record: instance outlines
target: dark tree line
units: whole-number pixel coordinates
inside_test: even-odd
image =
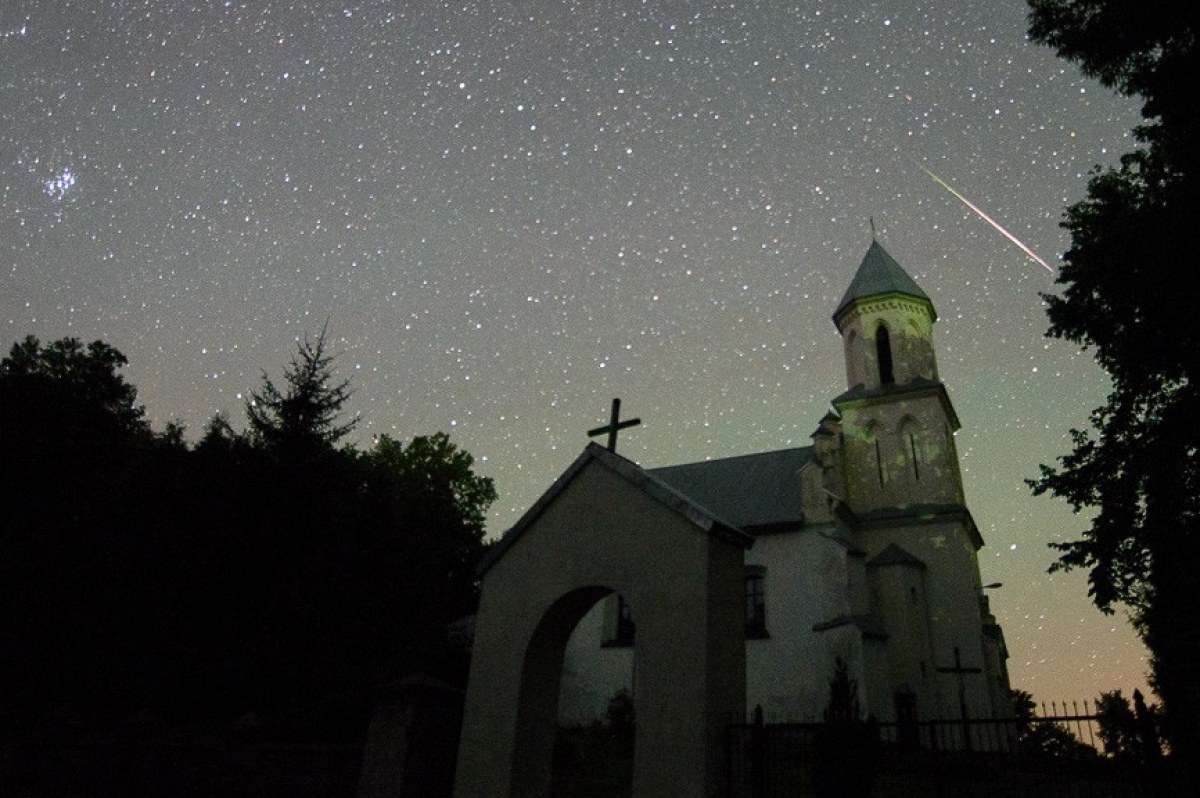
[[[363,734],[362,713],[371,686],[417,671],[457,682],[465,678],[465,652],[446,641],[447,624],[473,611],[476,599],[474,568],[483,551],[484,513],[496,496],[491,481],[473,474],[472,459],[440,433],[404,444],[385,436],[364,452],[342,443],[354,423],[341,418],[350,387],[336,379],[323,337],[301,343],[278,388],[267,378],[247,405],[248,429],[240,434],[221,416],[213,419],[196,445],[188,445],[178,424],[154,433],[121,371],[126,359],[110,345],[65,339],[45,345],[31,337],[15,345],[0,363],[0,718],[14,733],[35,731],[45,718],[67,710],[91,728],[106,728],[147,711],[170,725],[212,727],[251,713],[291,735]]]
[[[1062,293],[1046,297],[1052,335],[1091,350],[1114,384],[1106,404],[1092,412],[1089,429],[1073,431],[1074,449],[1032,483],[1036,490],[1064,498],[1077,509],[1093,508],[1096,512],[1080,539],[1061,544],[1057,568],[1088,568],[1091,596],[1103,611],[1124,604],[1152,656],[1152,682],[1163,701],[1165,730],[1177,763],[1195,773],[1200,757],[1200,636],[1195,629],[1200,607],[1195,575],[1200,568],[1200,381],[1200,330],[1192,296],[1196,258],[1193,232],[1200,206],[1200,100],[1195,76],[1200,70],[1200,4],[1187,0],[1030,0],[1030,35],[1116,92],[1142,100],[1142,123],[1133,131],[1138,147],[1123,156],[1119,168],[1094,171],[1084,200],[1068,208],[1063,225],[1073,236],[1058,281]]]

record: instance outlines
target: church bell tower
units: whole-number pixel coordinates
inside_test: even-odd
[[[938,376],[932,329],[937,317],[931,300],[878,241],[873,241],[832,317],[843,339],[848,390],[832,401],[841,418],[844,441],[844,484],[849,507],[858,513],[917,504],[961,504],[963,499],[961,478],[952,436],[960,425],[947,393]]]
[[[984,543],[966,505],[954,436],[960,423],[938,372],[932,333],[937,317],[931,299],[879,242],[873,240],[832,317],[843,340],[848,389],[832,400],[837,419],[821,426],[834,441],[814,441],[827,472],[826,487],[839,501],[839,521],[849,547],[861,555],[868,589],[860,604],[882,632],[876,643],[863,646],[864,670],[881,675],[871,684],[889,687],[875,697],[877,707],[891,696],[899,716],[902,704],[926,717],[995,716],[1007,691],[1002,638],[986,607],[976,553]],[[821,447],[837,450],[834,458],[821,453]]]

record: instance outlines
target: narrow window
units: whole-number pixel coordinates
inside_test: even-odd
[[[633,619],[629,603],[619,594],[609,596],[605,607],[604,614],[601,646],[607,648],[633,647],[635,640],[636,625]]]
[[[618,596],[616,637],[615,644],[621,647],[628,647],[634,644],[636,628],[628,602],[622,596]]]
[[[746,638],[765,638],[769,636],[766,629],[765,606],[765,569],[760,566],[747,566],[745,578],[745,612]]]
[[[918,452],[915,441],[915,435],[911,431],[908,435],[912,460],[914,479],[918,481],[920,480],[920,474]]]
[[[894,383],[893,362],[890,341],[890,335],[886,326],[880,324],[877,329],[875,337],[880,378],[881,385],[889,385]]]
[[[882,457],[880,444],[877,437],[874,442],[876,458],[877,473],[880,486],[884,486],[884,473],[882,463]]]

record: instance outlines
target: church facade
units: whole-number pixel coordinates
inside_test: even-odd
[[[1005,643],[981,582],[977,553],[984,543],[965,502],[954,434],[960,426],[948,393],[939,378],[933,340],[936,313],[929,297],[877,241],[873,241],[832,317],[843,343],[848,388],[831,400],[832,410],[818,421],[809,446],[646,470],[645,479],[753,539],[744,561],[746,708],[760,707],[769,721],[813,721],[821,718],[837,661],[844,662],[855,680],[862,710],[882,722],[913,714],[922,719],[992,718],[1009,715]],[[560,724],[587,723],[603,717],[612,699],[623,691],[637,702],[638,675],[634,667],[638,609],[612,593],[581,619],[566,647],[558,706]]]

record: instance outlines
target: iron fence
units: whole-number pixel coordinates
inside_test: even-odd
[[[1119,751],[1107,751],[1102,741],[1100,718],[1087,703],[1044,707],[1040,716],[1025,718],[913,721],[905,723],[753,723],[730,726],[728,744],[728,798],[775,798],[807,796],[873,796],[877,798],[943,797],[1048,798],[1166,798],[1170,795],[1167,758],[1161,756],[1156,735],[1144,733]]]

